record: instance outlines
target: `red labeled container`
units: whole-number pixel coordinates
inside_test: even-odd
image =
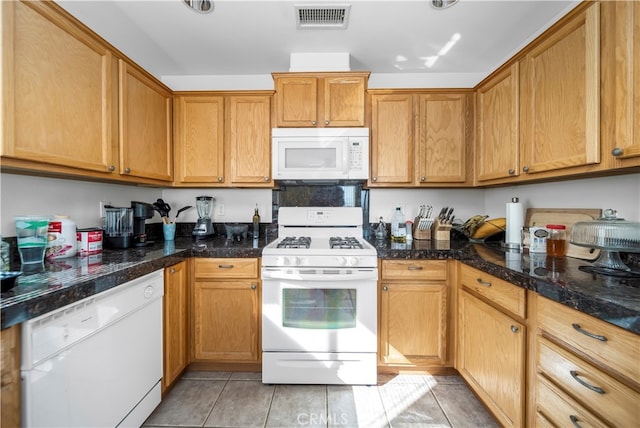
[[[78,247],[78,254],[81,256],[87,256],[102,253],[103,249],[103,230],[98,228],[89,228],[87,229],[78,229],[76,234]]]
[[[546,253],[547,257],[564,257],[566,253],[566,226],[559,224],[547,224],[546,227],[548,234],[546,241]]]

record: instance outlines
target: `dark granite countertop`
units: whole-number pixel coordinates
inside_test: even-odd
[[[527,254],[505,252],[496,244],[474,244],[463,239],[443,242],[414,240],[411,245],[372,241],[380,258],[419,259],[453,259],[540,294],[640,335],[640,279],[622,279],[583,272],[578,267],[591,264],[579,259],[563,258],[563,266],[546,265],[545,258],[540,259]],[[220,237],[199,241],[188,238],[177,238],[172,244],[160,241],[152,246],[122,250],[105,250],[100,256],[68,258],[46,263],[44,272],[25,274],[18,278],[17,286],[0,296],[0,310],[3,329],[75,302],[151,272],[175,264],[188,257],[260,257],[265,240],[234,242]]]

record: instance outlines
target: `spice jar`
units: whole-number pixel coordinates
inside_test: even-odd
[[[564,257],[566,250],[566,226],[558,224],[547,224],[546,227],[548,234],[546,241],[546,251],[547,257]]]

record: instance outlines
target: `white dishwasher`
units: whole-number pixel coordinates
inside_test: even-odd
[[[163,271],[160,270],[28,321],[22,326],[22,417],[24,427],[139,427],[161,401],[162,353],[162,317]]]

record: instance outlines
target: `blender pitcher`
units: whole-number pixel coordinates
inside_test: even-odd
[[[209,196],[198,196],[196,199],[196,207],[198,215],[197,223],[193,230],[192,235],[197,238],[204,238],[214,236],[214,231],[210,215],[214,198]]]

